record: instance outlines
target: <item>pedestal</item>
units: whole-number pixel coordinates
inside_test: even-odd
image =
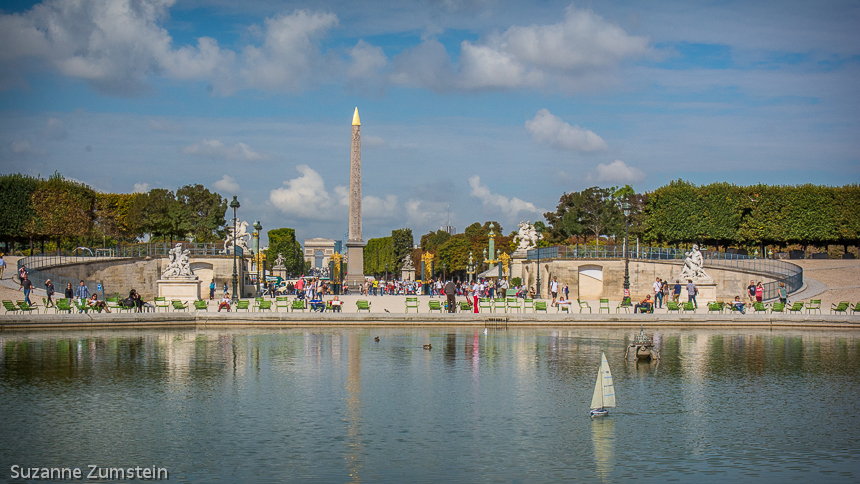
[[[345,280],[345,284],[357,295],[359,286],[365,283],[365,279],[363,271],[363,255],[364,241],[347,241],[346,245],[348,249],[348,255],[347,274]]]
[[[195,276],[190,277],[180,277],[165,279],[161,279],[157,281],[158,293],[158,297],[163,297],[167,300],[193,301],[201,299],[201,281]]]
[[[696,300],[700,307],[707,304],[709,302],[717,301],[716,294],[716,283],[712,282],[707,282],[695,283],[697,291]],[[681,296],[679,302],[688,302],[688,295],[686,287],[686,284],[682,283]]]

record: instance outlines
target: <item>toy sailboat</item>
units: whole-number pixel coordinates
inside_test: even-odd
[[[609,366],[604,353],[601,353],[601,362],[594,389],[591,405],[590,417],[598,417],[608,415],[606,408],[613,408],[616,406],[615,399],[615,394],[613,381]]]

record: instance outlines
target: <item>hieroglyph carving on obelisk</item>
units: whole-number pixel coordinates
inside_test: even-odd
[[[349,220],[347,247],[349,252],[346,283],[352,287],[364,283],[363,264],[363,251],[364,243],[362,239],[361,208],[361,138],[359,112],[356,106],[352,124],[350,167]]]

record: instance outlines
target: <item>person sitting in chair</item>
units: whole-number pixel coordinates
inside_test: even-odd
[[[338,296],[334,296],[333,300],[329,302],[331,306],[332,311],[337,312],[341,312],[343,301],[340,301]]]
[[[653,312],[653,307],[652,302],[650,298],[650,294],[646,295],[645,299],[640,302],[640,303],[635,305],[634,309],[634,313],[642,312],[643,313],[649,312]]]
[[[570,305],[571,305],[571,301],[566,299],[562,294],[556,304],[560,309],[565,309],[569,311]]]
[[[103,310],[109,313],[111,312],[106,306],[105,302],[98,300],[98,294],[93,294],[88,302],[90,307],[97,310],[101,311]]]
[[[740,300],[740,296],[735,296],[734,301],[731,303],[734,309],[741,312],[743,314],[745,314],[745,307],[744,303]]]
[[[220,303],[219,302],[218,312],[222,311],[221,310],[221,309],[226,308],[227,312],[230,312],[230,300],[229,296],[225,293]]]
[[[320,312],[324,312],[325,308],[325,302],[321,299],[313,299],[309,301],[311,310],[314,311]]]

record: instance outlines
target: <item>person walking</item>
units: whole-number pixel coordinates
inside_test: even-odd
[[[3,274],[5,269],[7,265],[4,259],[2,254],[0,254],[0,280],[2,280]]]
[[[83,280],[80,280],[80,284],[76,291],[75,296],[81,303],[85,304],[90,297],[90,292],[88,288],[85,284]]]
[[[49,278],[45,283],[45,287],[47,298],[46,303],[49,307],[53,305],[53,295],[55,291],[54,285]]]
[[[559,285],[557,280],[557,276],[554,275],[549,287],[551,294],[552,298],[551,307],[556,307],[556,301],[558,294],[558,289]]]
[[[569,288],[567,282],[564,286],[563,291],[564,297],[567,302],[568,300],[568,304],[570,303],[569,292]]]
[[[30,293],[33,288],[32,282],[29,279],[27,274],[24,274],[21,280],[20,285],[21,285],[20,289],[23,290],[24,295],[24,299],[28,306],[32,304],[29,298]]]
[[[210,284],[210,300],[214,300],[216,287],[215,280],[213,279]]]
[[[697,308],[697,300],[696,302],[697,289],[695,285],[691,279],[688,279],[688,283],[686,287],[688,294],[688,302],[693,303],[695,308]]]
[[[680,296],[681,293],[682,287],[679,280],[677,279],[676,278],[676,282],[673,288],[673,301],[678,304]]]
[[[755,296],[756,290],[755,281],[751,280],[749,285],[747,288],[750,306],[751,305],[755,302]]]
[[[780,282],[779,285],[778,292],[779,296],[778,296],[781,303],[783,304],[787,304],[787,290],[784,282]]]
[[[756,302],[760,303],[763,302],[763,287],[761,282],[758,282],[755,288],[755,296]]]
[[[657,277],[655,282],[653,286],[655,294],[655,303],[658,308],[662,308],[663,299],[662,286],[661,278]]]
[[[74,296],[74,290],[70,282],[69,282],[64,292],[64,295],[65,299],[71,300]]]

